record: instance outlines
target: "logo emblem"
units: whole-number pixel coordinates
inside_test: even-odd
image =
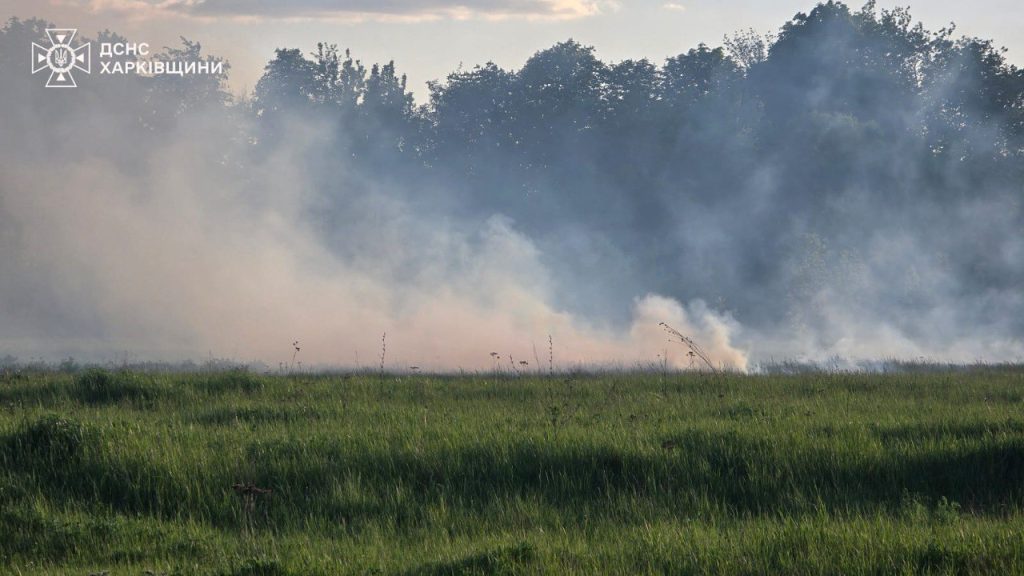
[[[71,43],[78,29],[47,29],[46,33],[52,46],[46,47],[33,42],[32,47],[32,73],[34,74],[48,68],[51,72],[46,87],[77,87],[71,71],[76,69],[88,74],[91,66],[91,43],[86,43],[76,48],[71,47]]]

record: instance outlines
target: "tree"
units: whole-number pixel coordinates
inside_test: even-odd
[[[319,73],[316,65],[303,57],[299,49],[277,49],[275,59],[268,63],[262,76],[256,86],[253,97],[253,104],[256,114],[260,116],[268,116],[284,110],[307,110],[324,92],[322,83],[323,75],[319,76],[321,83],[317,82]]]
[[[167,48],[161,53],[154,56],[153,61],[174,62],[204,62],[210,65],[219,64],[222,70],[219,74],[156,75],[148,85],[148,93],[146,99],[150,113],[149,118],[145,121],[157,124],[170,122],[186,112],[212,107],[221,108],[232,99],[225,86],[230,65],[221,58],[201,54],[201,44],[181,37],[182,48]]]

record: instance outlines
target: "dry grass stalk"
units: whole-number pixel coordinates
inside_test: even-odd
[[[272,495],[272,489],[260,488],[251,483],[234,483],[231,488],[243,499],[243,527],[245,533],[250,534],[254,531],[255,525],[255,511],[257,499],[261,497],[268,497]]]
[[[670,335],[688,348],[688,354],[691,358],[691,360],[695,357],[700,359],[710,369],[712,373],[717,373],[717,370],[706,353],[690,338],[677,331],[666,323],[662,322],[659,325]]]

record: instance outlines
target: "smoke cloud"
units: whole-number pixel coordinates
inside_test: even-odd
[[[180,360],[216,357],[275,365],[295,358],[307,365],[378,367],[385,331],[387,368],[547,370],[550,335],[555,366],[691,366],[691,357],[659,327],[664,322],[695,340],[718,366],[744,370],[766,360],[926,359],[951,362],[1020,361],[1024,355],[1023,73],[1002,61],[989,43],[916,29],[905,12],[859,12],[831,2],[793,20],[774,39],[738,36],[723,50],[702,46],[659,67],[646,62],[602,63],[585,47],[570,41],[538,53],[516,72],[488,65],[456,73],[432,87],[431,102],[417,108],[393,65],[367,68],[324,45],[312,56],[281,49],[248,102],[227,103],[221,79],[85,77],[77,90],[47,90],[22,59],[46,24],[14,21],[0,35],[0,131],[0,178],[0,353],[29,358]],[[204,58],[189,43],[166,58]]]
[[[387,368],[548,370],[548,336],[553,337],[556,369],[580,365],[652,365],[660,361],[668,340],[656,324],[666,320],[704,340],[717,362],[744,369],[746,358],[729,344],[729,323],[698,303],[689,312],[672,300],[652,295],[635,302],[633,327],[623,332],[596,325],[551,305],[551,282],[536,245],[498,214],[479,222],[460,222],[416,213],[394,193],[376,188],[349,197],[350,216],[367,224],[346,229],[348,254],[330,250],[309,224],[306,209],[321,198],[306,176],[304,155],[327,141],[322,129],[296,118],[289,122],[288,134],[266,160],[235,175],[223,165],[224,122],[198,113],[142,154],[134,131],[103,135],[107,146],[96,148],[74,135],[96,133],[95,119],[65,116],[59,131],[73,137],[51,152],[5,163],[2,212],[18,229],[2,247],[4,323],[0,333],[0,350],[25,357],[94,359],[181,360],[213,356],[273,364],[292,360],[291,341],[299,340],[298,360],[310,365],[378,366],[383,332],[387,332]],[[684,352],[672,349],[668,360],[683,367]],[[22,156],[7,148],[5,159]]]

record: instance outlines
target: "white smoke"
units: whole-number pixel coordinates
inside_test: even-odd
[[[18,242],[1,247],[3,262],[22,262],[8,286],[26,292],[43,283],[48,291],[37,294],[38,309],[23,312],[22,323],[0,327],[0,348],[32,356],[70,355],[105,360],[124,352],[145,360],[177,360],[213,356],[274,364],[291,360],[293,340],[301,343],[296,359],[309,365],[374,366],[379,362],[382,336],[386,331],[388,368],[547,370],[549,334],[553,340],[556,369],[579,365],[654,365],[670,346],[658,324],[665,321],[696,338],[718,364],[744,370],[747,356],[729,343],[734,324],[697,302],[687,308],[668,298],[650,295],[635,302],[633,326],[619,333],[552,307],[552,289],[537,246],[515,230],[514,223],[497,215],[480,222],[453,223],[416,214],[397,195],[377,191],[348,198],[356,219],[374,223],[340,231],[350,247],[345,256],[327,248],[308,223],[303,211],[318,195],[301,170],[303,153],[323,142],[319,128],[299,122],[291,123],[289,139],[247,178],[233,179],[217,160],[225,152],[215,147],[226,140],[206,123],[184,124],[180,132],[129,170],[107,159],[120,151],[84,149],[80,158],[10,165],[3,175],[2,212],[19,226]],[[688,367],[684,350],[668,350],[672,366]],[[61,311],[57,324],[37,321],[55,309]]]

